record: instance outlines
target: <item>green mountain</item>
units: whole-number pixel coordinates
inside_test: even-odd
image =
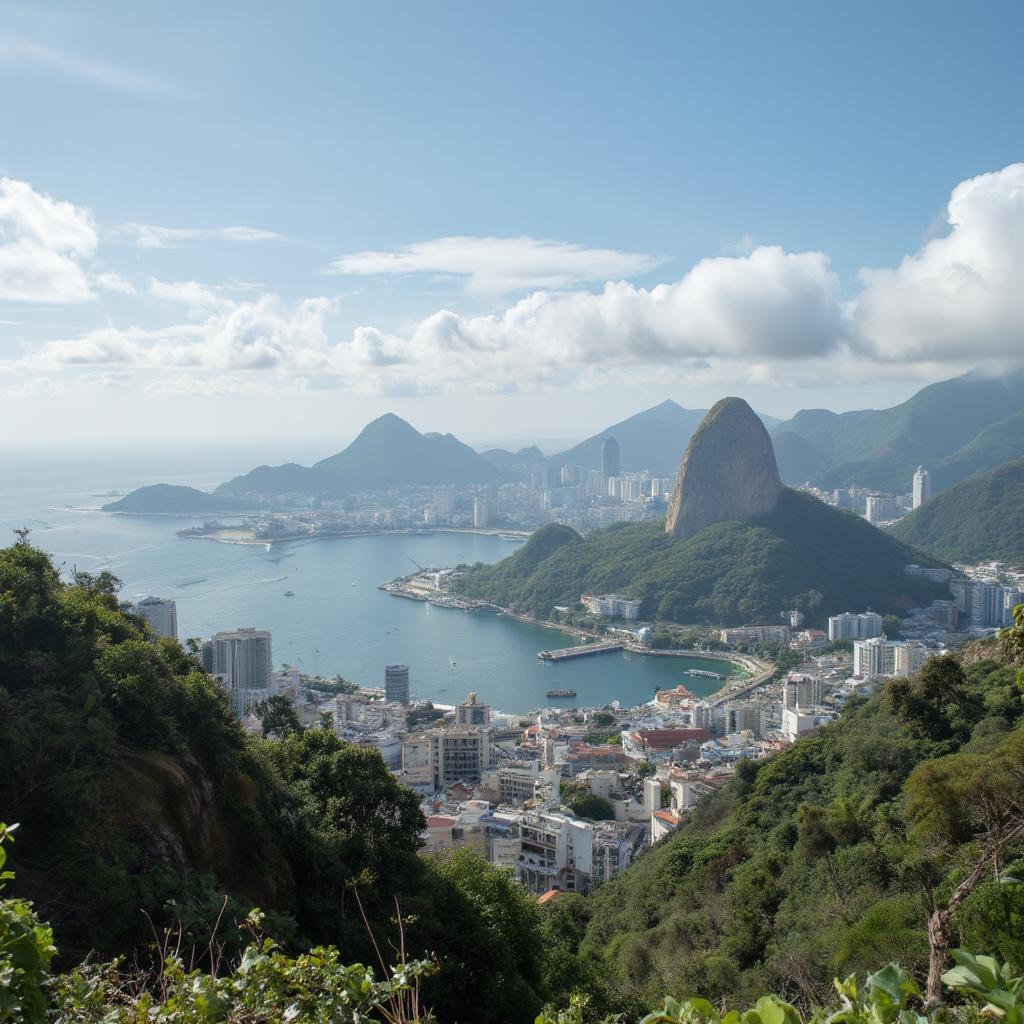
[[[340,497],[360,492],[414,485],[488,483],[502,478],[497,468],[451,434],[422,434],[401,418],[389,413],[371,422],[346,449],[307,468],[293,464],[275,467],[263,466],[217,487],[218,494],[267,494],[300,493],[324,497]]]
[[[424,996],[446,1021],[531,1022],[545,998],[540,966],[543,944],[534,902],[500,871],[470,855],[441,862],[419,856],[423,817],[417,795],[398,784],[377,752],[341,742],[329,729],[285,730],[278,740],[246,736],[219,686],[175,640],[153,640],[142,621],[119,611],[116,578],[78,574],[74,586],[63,583],[48,556],[24,543],[0,551],[0,822],[20,824],[7,866],[17,875],[3,895],[29,899],[51,926],[65,965],[89,955],[151,963],[153,937],[170,929],[185,961],[208,967],[214,946],[229,958],[247,941],[243,920],[252,906],[264,910],[266,932],[292,949],[330,942],[364,963],[377,963],[374,944],[389,952],[400,941],[394,920],[397,905],[406,922],[403,941],[410,957],[434,956],[441,969],[427,981]],[[10,918],[0,911],[0,1020],[23,1020],[7,998]]]
[[[139,488],[119,500],[106,504],[102,507],[104,511],[141,514],[164,513],[197,515],[245,511],[251,509],[252,505],[232,497],[209,493],[185,486],[158,484]]]
[[[940,589],[904,575],[905,564],[920,561],[923,555],[852,514],[831,508],[813,497],[786,489],[773,513],[745,522],[718,523],[687,540],[666,536],[663,521],[614,526],[582,537],[570,528],[553,523],[536,532],[520,550],[496,565],[470,567],[455,583],[461,594],[546,618],[556,605],[575,605],[583,592],[616,592],[643,599],[641,616],[683,623],[705,622],[736,624],[754,621],[777,621],[780,611],[803,606],[814,623],[845,609],[871,607],[883,613],[897,612],[940,596]]]
[[[787,483],[802,482],[802,472],[818,463],[821,467],[811,481],[825,487],[863,486],[898,492],[909,492],[913,473],[919,463],[930,467],[952,456],[996,424],[1015,416],[1024,408],[1024,372],[996,378],[973,371],[962,376],[925,387],[907,401],[889,409],[855,411],[839,414],[823,410],[804,410],[775,428],[772,435],[796,434],[806,442],[796,463],[789,467],[780,455],[780,468]],[[1002,429],[1017,439],[1024,437],[1024,421],[1015,420]],[[980,459],[977,468],[989,468]]]
[[[956,452],[937,463],[932,471],[933,485],[936,489],[948,487],[978,473],[993,469],[1014,459],[1024,457],[1024,409],[1017,413],[988,427],[969,443]]]
[[[894,681],[869,700],[852,701],[838,721],[763,761],[741,763],[735,777],[688,815],[679,830],[646,853],[619,878],[601,887],[587,900],[572,897],[557,901],[570,939],[564,955],[592,977],[616,1010],[656,1005],[663,994],[699,993],[717,1005],[774,989],[802,1007],[829,997],[833,981],[895,959],[921,979],[928,969],[927,906],[947,898],[971,865],[973,829],[984,828],[972,810],[988,791],[1007,805],[1024,781],[1024,706],[1014,666],[989,643],[970,648],[960,657],[934,658],[916,678]],[[1024,908],[1024,887],[1000,883],[998,869],[987,873],[953,919],[954,944],[984,949],[1024,967],[1024,938],[1019,925]],[[1007,852],[1006,876],[1019,876],[1021,844]],[[993,777],[988,758],[1006,775]]]
[[[707,410],[688,410],[671,400],[666,401],[612,425],[575,446],[550,457],[553,463],[579,465],[589,469],[599,469],[601,464],[601,445],[609,435],[613,435],[619,445],[621,468],[626,471],[638,471],[649,469],[653,475],[661,477],[674,477],[678,466],[680,452],[684,451],[691,435],[706,414]]]
[[[955,485],[930,499],[891,528],[889,533],[902,540],[947,561],[973,563],[990,560],[1000,560],[1024,566],[1024,457]]]

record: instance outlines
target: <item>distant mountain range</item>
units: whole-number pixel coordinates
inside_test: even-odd
[[[853,411],[839,414],[825,410],[804,410],[771,430],[781,477],[789,484],[808,482],[827,488],[858,486],[899,493],[910,492],[914,470],[920,463],[928,466],[936,492],[1024,453],[1024,372],[995,377],[975,372],[925,387],[907,401],[889,409]]]
[[[214,494],[166,485],[144,488],[106,507],[115,511],[206,513],[231,510],[226,498],[252,504],[263,497],[287,494],[331,498],[400,486],[484,484],[526,479],[537,466],[571,464],[598,469],[602,441],[611,434],[619,444],[621,469],[628,471],[650,470],[655,476],[673,478],[681,455],[707,410],[685,408],[669,399],[610,426],[565,451],[549,455],[532,446],[513,452],[495,448],[479,453],[450,434],[422,433],[390,412],[371,422],[347,448],[308,467],[294,463],[256,468],[219,486]],[[888,409],[836,413],[826,410],[802,410],[786,422],[758,413],[771,433],[780,475],[787,484],[811,483],[826,488],[858,486],[899,493],[909,492],[913,473],[919,463],[928,466],[936,492],[1024,454],[1024,372],[997,378],[974,372],[926,387],[904,403]]]
[[[1020,458],[953,486],[926,502],[892,527],[889,532],[895,537],[945,560],[967,563],[996,560],[1024,566],[1024,458]]]

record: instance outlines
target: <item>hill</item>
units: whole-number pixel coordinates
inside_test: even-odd
[[[24,542],[0,551],[0,800],[0,820],[21,825],[7,863],[17,875],[7,894],[28,899],[51,925],[65,964],[91,954],[147,963],[154,935],[181,928],[181,955],[209,968],[212,930],[228,956],[247,940],[243,918],[254,905],[266,912],[265,930],[286,945],[332,943],[352,957],[375,963],[374,942],[388,951],[398,939],[393,920],[397,901],[407,922],[403,939],[410,956],[435,955],[441,969],[426,983],[425,997],[447,1021],[532,1022],[543,1001],[540,959],[542,944],[534,903],[501,872],[470,854],[445,861],[427,860],[418,855],[424,823],[417,795],[397,784],[377,752],[343,743],[329,729],[285,730],[277,740],[246,736],[222,689],[175,640],[153,640],[142,621],[119,611],[116,578],[78,574],[73,585],[63,583],[49,558]],[[0,1019],[22,1019],[4,1014],[7,971],[6,919],[0,914]]]
[[[809,496],[785,488],[773,512],[746,522],[720,522],[687,539],[666,536],[663,521],[615,526],[581,537],[568,527],[552,524],[536,532],[522,549],[495,565],[470,567],[454,584],[462,594],[546,618],[555,605],[576,605],[582,593],[620,592],[643,600],[641,616],[683,623],[705,622],[727,624],[778,620],[779,611],[801,606],[814,623],[845,609],[870,607],[882,613],[894,613],[940,596],[940,589],[904,575],[904,565],[920,561],[923,555],[858,517],[828,506]]]
[[[139,488],[122,498],[102,506],[103,511],[142,514],[162,513],[169,514],[191,514],[198,515],[245,511],[252,507],[251,503],[246,503],[232,497],[210,493],[186,486],[158,484]]]
[[[320,497],[341,497],[363,491],[383,490],[393,487],[414,485],[488,483],[502,478],[497,468],[451,434],[422,434],[401,418],[389,413],[369,423],[347,448],[306,468],[295,464],[273,467],[264,466],[229,481],[217,488],[217,494],[263,494],[301,493]]]
[[[937,495],[909,514],[889,530],[893,536],[945,560],[968,563],[997,560],[1024,566],[1024,459],[1017,459],[991,471],[964,481]]]
[[[553,463],[579,465],[589,469],[601,469],[601,446],[606,437],[613,434],[619,445],[621,468],[626,471],[640,471],[648,468],[654,476],[674,477],[678,464],[680,452],[684,451],[692,434],[708,410],[686,410],[671,399],[612,425],[573,447],[550,457]]]
[[[995,377],[972,371],[959,377],[927,386],[905,402],[889,409],[854,411],[838,414],[824,410],[804,410],[772,430],[775,438],[791,432],[805,441],[795,466],[791,466],[779,455],[785,482],[803,482],[800,478],[808,467],[820,466],[811,481],[825,487],[865,486],[889,491],[908,492],[915,466],[933,464],[954,455],[990,427],[1024,410],[1024,372]]]
[[[980,433],[968,444],[936,464],[933,473],[933,486],[937,489],[946,488],[976,474],[995,468],[1014,459],[1024,457],[1024,409],[1017,413],[988,427]]]
[[[987,757],[1008,773],[990,787],[997,800],[1012,803],[1014,787],[1024,785],[1024,706],[1015,679],[1016,667],[989,644],[968,649],[961,658],[934,658],[915,679],[890,681],[883,693],[849,704],[840,720],[763,761],[742,763],[734,778],[690,813],[678,830],[586,901],[573,897],[559,901],[575,962],[600,984],[617,1010],[649,1006],[664,993],[700,992],[717,1005],[773,988],[804,1007],[828,996],[833,981],[892,958],[920,977],[928,971],[929,949],[926,927],[929,901],[945,899],[973,861],[971,799],[983,796]],[[1000,883],[998,871],[986,874],[955,916],[956,941],[1024,965],[1024,946],[1017,922],[1024,909],[1024,889]]]

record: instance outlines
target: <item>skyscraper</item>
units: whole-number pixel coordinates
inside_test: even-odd
[[[913,477],[913,494],[912,507],[916,509],[931,497],[932,489],[930,474],[923,466],[919,466]]]
[[[267,691],[270,685],[272,666],[271,635],[269,631],[252,628],[240,628],[233,631],[218,632],[203,647],[203,665],[206,670],[220,677],[223,685],[232,698],[237,715],[242,715],[251,691]]]
[[[144,619],[150,626],[154,634],[158,637],[164,637],[177,638],[176,603],[172,600],[149,596],[139,602],[135,609],[138,615]]]
[[[617,477],[620,473],[620,456],[618,443],[613,436],[608,436],[601,445],[601,476],[606,480],[611,477]]]
[[[394,702],[402,704],[408,704],[410,695],[409,676],[409,668],[405,665],[386,665],[385,670],[385,698],[387,702]]]

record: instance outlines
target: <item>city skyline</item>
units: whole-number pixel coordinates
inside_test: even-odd
[[[730,393],[779,418],[806,407],[883,407],[976,365],[995,373],[1018,364],[1024,173],[1014,107],[1017,6],[993,3],[965,18],[921,4],[836,11],[798,3],[781,12],[747,8],[741,18],[691,5],[648,4],[649,19],[570,3],[551,13],[527,5],[514,15],[455,3],[427,10],[403,5],[310,5],[299,18],[274,10],[255,20],[237,6],[135,11],[113,2],[82,11],[59,2],[45,7],[0,6],[0,75],[6,146],[0,149],[0,428],[10,432],[31,412],[37,437],[117,438],[128,420],[137,436],[348,436],[388,409],[420,425],[481,439],[518,420],[542,436],[561,437],[568,419],[584,434],[668,397],[698,409]],[[880,46],[898,49],[902,60],[876,61]],[[48,123],[61,146],[45,145],[38,124]],[[885,43],[874,30],[885,12]]]

